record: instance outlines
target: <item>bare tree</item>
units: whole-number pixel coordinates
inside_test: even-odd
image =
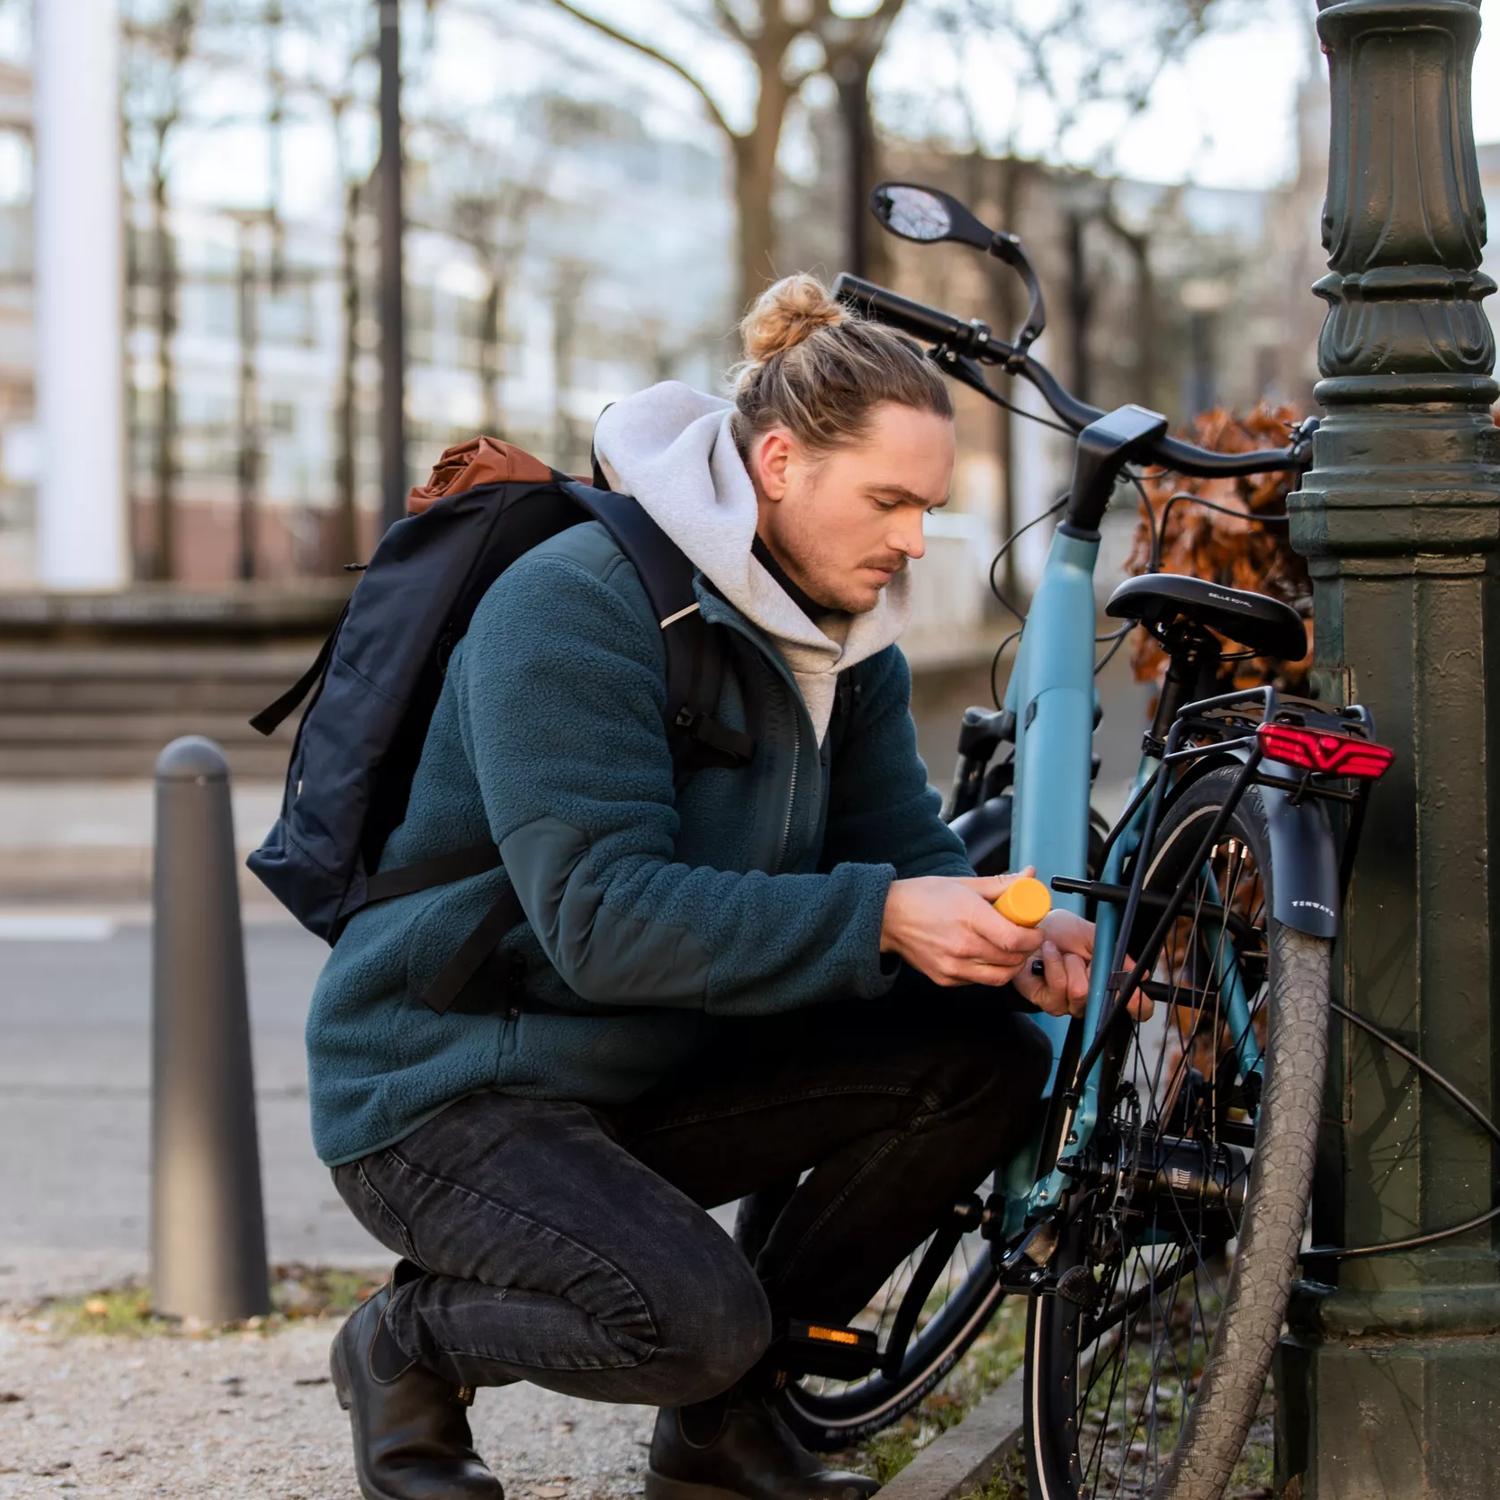
[[[151,265],[156,291],[155,339],[157,410],[153,449],[153,526],[139,569],[147,579],[169,580],[175,572],[178,415],[174,343],[179,319],[180,280],[175,239],[170,220],[171,142],[184,117],[190,76],[186,68],[201,19],[201,0],[171,0],[163,15],[151,22],[126,18],[125,112],[137,153],[144,158],[144,173],[151,210]]]
[[[326,106],[333,143],[340,208],[339,234],[340,346],[338,394],[335,410],[334,500],[332,532],[328,539],[332,562],[349,562],[358,552],[356,443],[357,439],[359,328],[362,306],[359,223],[374,162],[358,158],[350,138],[351,120],[364,102],[358,87],[358,72],[373,58],[373,32],[369,10],[352,13],[345,7],[337,19],[344,21],[339,36],[329,39],[327,18],[318,17],[324,47],[316,54],[333,61],[333,69],[315,88]]]
[[[575,368],[580,332],[580,313],[592,268],[585,261],[564,257],[554,263],[550,302],[552,329],[552,352],[554,375],[552,452],[559,467],[582,471],[587,454],[586,439],[569,408],[569,398],[575,387]]]
[[[1151,258],[1150,227],[1127,224],[1110,181],[1126,126],[1145,109],[1163,69],[1193,40],[1224,18],[1233,0],[1143,0],[1125,12],[1109,17],[1089,0],[1065,0],[1054,7],[1038,7],[1021,0],[929,0],[933,19],[957,52],[982,37],[1012,60],[1013,107],[996,123],[992,98],[982,112],[967,87],[961,91],[965,126],[973,151],[994,157],[1002,202],[1014,187],[1019,121],[1049,121],[1045,137],[1031,149],[1052,162],[1068,157],[1075,132],[1093,115],[1106,111],[1115,124],[1101,147],[1074,162],[1079,183],[1092,179],[1095,191],[1074,191],[1067,212],[1068,303],[1072,352],[1070,377],[1076,388],[1087,390],[1091,381],[1088,330],[1097,294],[1087,252],[1089,225],[1096,224],[1126,249],[1134,270],[1133,296],[1135,343],[1141,352],[1140,399],[1151,400],[1159,376],[1153,354],[1159,312]]]
[[[567,0],[550,0],[551,4],[605,36],[672,71],[694,89],[713,123],[729,142],[736,204],[740,305],[748,305],[777,271],[777,239],[773,209],[778,150],[788,110],[808,80],[837,63],[856,99],[867,97],[869,70],[905,0],[883,0],[870,14],[856,18],[838,16],[831,0],[712,0],[708,8],[681,13],[731,43],[749,63],[755,79],[754,115],[747,129],[738,129],[730,122],[730,113],[701,74],[679,57]]]
[[[325,531],[326,561],[335,565],[353,559],[358,553],[358,475],[359,327],[364,299],[359,226],[375,161],[356,144],[360,116],[370,114],[374,53],[374,13],[365,0],[264,0],[259,23],[274,37],[278,30],[297,34],[304,45],[293,49],[304,65],[294,74],[284,66],[274,45],[268,49],[267,100],[268,183],[270,188],[272,239],[271,280],[274,288],[289,278],[312,280],[306,270],[286,266],[280,238],[281,218],[276,209],[281,182],[280,134],[289,117],[326,118],[333,148],[338,210],[339,372],[334,410],[333,506],[330,526]]]
[[[872,115],[871,79],[891,26],[902,6],[883,6],[871,16],[855,20],[832,15],[824,20],[822,37],[826,71],[836,90],[844,143],[843,173],[845,189],[845,256],[847,268],[855,274],[879,281],[889,279],[889,257],[884,236],[872,233],[869,206],[870,193],[879,178],[879,138]]]
[[[544,171],[552,145],[553,123],[546,108],[553,95],[529,101],[541,123],[528,142],[526,160],[518,160],[518,151],[481,138],[467,121],[427,118],[419,127],[422,134],[439,142],[449,186],[442,202],[434,207],[440,222],[425,226],[451,236],[467,249],[483,280],[476,340],[483,431],[494,434],[502,432],[502,354],[507,324],[507,301],[524,252],[528,219],[546,197]],[[526,111],[523,106],[511,105],[517,116]]]
[[[461,194],[452,201],[454,236],[469,248],[485,281],[478,330],[478,372],[482,402],[482,425],[485,432],[498,435],[503,429],[503,413],[501,400],[502,352],[507,325],[506,314],[507,299],[523,246],[527,218],[545,194],[536,181],[502,184],[496,191]]]

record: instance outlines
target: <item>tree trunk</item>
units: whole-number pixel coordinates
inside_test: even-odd
[[[588,454],[568,408],[568,397],[573,387],[573,368],[577,345],[578,317],[586,272],[578,263],[564,261],[557,266],[552,301],[554,395],[552,455],[554,466],[566,472],[580,472]]]
[[[1069,317],[1070,359],[1070,381],[1074,395],[1084,402],[1092,402],[1091,365],[1089,346],[1089,332],[1093,303],[1093,294],[1089,284],[1089,272],[1085,252],[1085,225],[1082,215],[1071,210],[1065,217],[1065,239],[1068,268],[1067,300]]]
[[[169,221],[168,186],[165,165],[165,150],[169,121],[158,126],[152,178],[153,227],[157,273],[157,382],[158,406],[154,460],[154,535],[148,558],[147,577],[161,582],[175,577],[177,455],[176,450],[177,422],[174,346],[178,320],[178,283],[175,243]]]
[[[483,305],[480,333],[479,372],[482,402],[482,430],[489,435],[502,436],[503,416],[501,406],[501,341],[503,334],[504,283],[500,274],[492,269],[488,273],[488,282]]]
[[[340,237],[340,266],[343,322],[339,396],[336,420],[335,500],[331,563],[335,568],[358,559],[356,488],[357,330],[361,304],[358,253],[357,224],[362,190],[356,181],[345,184],[344,213]]]
[[[889,282],[892,265],[887,238],[877,227],[869,206],[870,194],[879,178],[878,141],[871,109],[870,82],[877,56],[851,51],[840,58],[832,74],[837,91],[845,144],[846,216],[845,263],[851,273],[884,284]]]
[[[1016,419],[1011,412],[997,407],[996,418],[999,452],[1001,501],[999,509],[999,529],[1002,537],[1012,535],[1018,522],[1013,426]],[[1026,184],[1027,165],[1012,156],[997,163],[999,170],[998,192],[999,228],[1013,233],[1020,219]],[[1021,315],[1019,285],[1015,276],[1005,275],[989,278],[993,290],[992,319],[997,335],[1008,340],[1016,333]],[[1018,574],[1016,549],[1006,551],[999,583],[1007,598],[1014,599],[1017,590]]]
[[[780,72],[783,42],[771,58],[759,58],[760,86],[754,123],[750,133],[732,138],[738,232],[739,268],[739,309],[743,314],[777,274],[776,258],[777,242],[773,208],[779,140],[791,93]]]
[[[1139,401],[1152,409],[1165,409],[1158,397],[1159,362],[1155,351],[1158,338],[1155,278],[1150,256],[1150,240],[1148,234],[1133,230],[1120,219],[1113,203],[1107,199],[1099,221],[1114,234],[1126,248],[1134,263],[1135,277],[1135,344],[1138,354],[1136,377]]]
[[[257,271],[248,225],[242,223],[238,280],[238,335],[239,349],[237,478],[238,482],[238,579],[252,581],[257,575],[261,441],[257,362],[258,342]]]

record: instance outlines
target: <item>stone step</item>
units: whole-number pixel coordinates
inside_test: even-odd
[[[269,739],[250,727],[244,715],[165,706],[161,703],[139,706],[130,711],[109,713],[11,712],[9,702],[0,713],[0,746],[53,745],[72,747],[118,744],[162,746],[183,734],[202,734],[224,745],[270,746],[283,760],[290,751],[295,725],[289,719]]]
[[[289,673],[272,679],[193,677],[174,678],[88,677],[29,677],[9,678],[0,670],[0,705],[7,714],[147,713],[165,701],[183,709],[225,713],[238,716],[243,722],[282,694],[299,676]]]
[[[290,683],[298,678],[317,655],[318,642],[288,646],[209,646],[201,647],[125,646],[117,647],[0,645],[0,681],[68,681],[102,679],[161,680],[204,679]]]
[[[13,743],[0,742],[0,780],[35,781],[150,779],[153,774],[156,757],[174,735],[170,734],[155,743],[120,741]],[[288,754],[287,745],[266,742],[259,746],[240,743],[223,745],[233,778],[238,781],[279,782],[285,777]],[[195,732],[191,723],[178,726],[181,733]]]
[[[258,734],[247,721],[299,678],[317,654],[316,641],[202,645],[150,642],[119,645],[10,643],[0,648],[0,779],[66,780],[150,777],[157,753],[171,740],[185,734],[204,734],[224,747],[234,777],[273,782],[283,778],[298,719],[295,714],[269,739]]]

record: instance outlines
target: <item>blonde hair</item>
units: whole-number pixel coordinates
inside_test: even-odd
[[[945,380],[915,341],[878,323],[862,318],[835,300],[819,280],[809,274],[795,274],[777,281],[763,292],[739,325],[745,358],[731,370],[736,408],[733,427],[740,450],[746,453],[753,438],[775,426],[783,426],[815,455],[857,442],[867,431],[872,408],[887,401],[953,419],[953,404]]]

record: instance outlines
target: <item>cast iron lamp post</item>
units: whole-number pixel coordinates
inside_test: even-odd
[[[1486,228],[1471,125],[1470,77],[1480,18],[1476,0],[1319,0],[1318,27],[1332,72],[1332,143],[1323,235],[1331,272],[1315,288],[1330,307],[1319,343],[1319,400],[1327,413],[1302,493],[1292,498],[1292,538],[1314,573],[1318,668],[1324,693],[1367,704],[1399,760],[1375,793],[1349,897],[1343,958],[1335,973],[1345,1003],[1412,1046],[1491,1115],[1496,1109],[1500,884],[1489,865],[1490,836],[1500,814],[1500,696],[1486,697],[1500,647],[1500,443],[1492,420],[1494,340],[1482,303],[1495,284],[1479,270]],[[1288,1495],[1315,1500],[1500,1496],[1500,1279],[1495,1225],[1396,1256],[1308,1264],[1321,1283],[1299,1287],[1278,1362],[1278,1479]],[[1314,1219],[1316,1240],[1354,1245],[1409,1237],[1481,1215],[1498,1197],[1495,1152],[1474,1124],[1362,1034],[1337,1025]]]

